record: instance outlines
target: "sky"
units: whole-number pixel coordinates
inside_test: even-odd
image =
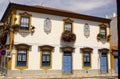
[[[113,12],[114,13],[117,13],[116,4],[116,0],[0,0],[0,19],[1,19],[9,3],[9,1],[13,3],[15,3],[27,5],[32,5],[30,6],[35,5],[40,5],[50,7],[61,9],[68,10],[82,14],[87,15],[99,17],[105,18],[106,15],[110,17],[112,17]]]

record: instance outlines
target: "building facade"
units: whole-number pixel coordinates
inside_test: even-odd
[[[111,42],[112,46],[111,48],[112,50],[112,64],[113,62],[112,67],[112,72],[114,73],[118,73],[118,37],[117,24],[117,17],[114,13],[113,16],[111,20],[111,24],[110,22],[111,27],[110,29],[111,31],[111,33],[112,37],[111,35],[112,42],[111,40],[112,44]]]
[[[106,73],[107,74],[112,74],[112,65],[111,57],[112,55],[111,50],[110,27],[110,19],[108,19],[96,17],[84,15],[64,10],[62,10],[51,8],[40,6],[30,6],[11,3],[10,3],[1,21],[5,23],[5,28],[0,30],[6,30],[8,31],[3,31],[3,35],[1,43],[1,58],[4,59],[4,64],[1,63],[1,71],[3,68],[7,70],[7,75],[15,75],[13,76],[20,75],[38,75],[42,76],[46,75],[59,75],[57,76],[70,74],[71,75],[97,75]],[[8,51],[4,53],[4,51]],[[3,60],[0,61],[3,62]]]

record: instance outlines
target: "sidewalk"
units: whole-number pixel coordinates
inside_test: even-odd
[[[90,76],[86,76],[72,75],[65,75],[61,76],[27,76],[21,77],[23,76],[19,77],[21,76],[17,77],[12,77],[8,76],[10,77],[4,76],[0,76],[0,79],[118,79],[117,76],[118,78],[117,74],[115,77],[115,75],[111,76],[104,75],[94,76],[88,75]]]

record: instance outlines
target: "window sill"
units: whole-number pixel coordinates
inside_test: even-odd
[[[106,38],[98,38],[101,40],[106,40]]]
[[[102,40],[100,41],[104,40],[103,41],[108,39],[106,38],[97,37],[97,40]]]
[[[42,66],[39,68],[46,70],[51,69],[53,67],[51,66]]]
[[[84,67],[82,68],[87,70],[91,68],[91,66],[82,66]]]
[[[18,69],[23,70],[28,68],[28,66],[17,66],[14,68]]]
[[[20,30],[19,28],[18,32],[32,32],[32,30]]]

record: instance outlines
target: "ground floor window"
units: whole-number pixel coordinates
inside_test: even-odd
[[[90,66],[90,62],[91,64],[90,60],[91,56],[90,58],[90,53],[89,52],[85,52],[83,58],[84,56],[83,60],[84,62],[84,66]]]
[[[29,59],[28,55],[29,57],[29,52],[30,46],[26,44],[20,44],[16,45],[16,52],[17,50],[16,54],[17,52],[16,57],[16,63],[15,68],[22,70],[28,68],[28,63]]]
[[[92,61],[91,62],[92,56],[91,58],[92,50],[94,49],[87,47],[83,48],[81,48],[82,54],[83,54],[82,57],[82,68],[87,69],[88,69],[92,67],[91,65]]]
[[[26,66],[27,58],[27,50],[18,50],[17,57],[17,66]]]
[[[50,51],[48,50],[43,50],[42,53],[42,66],[50,66]]]
[[[43,69],[47,70],[48,69],[52,68],[52,52],[54,47],[47,45],[43,45],[45,46],[39,46],[40,50],[40,68]]]

